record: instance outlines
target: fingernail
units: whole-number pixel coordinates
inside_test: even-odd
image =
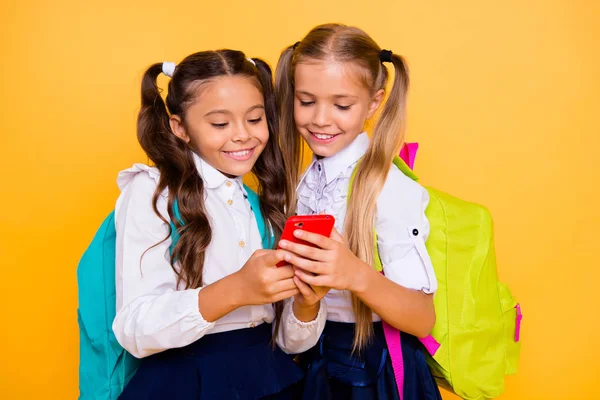
[[[303,234],[303,231],[299,230],[295,230],[294,232],[294,236],[298,238],[301,238]]]
[[[279,246],[282,248],[288,247],[287,246],[287,241],[283,240],[279,242]]]
[[[286,254],[284,257],[284,258],[286,261],[290,261],[291,257],[289,254]]]

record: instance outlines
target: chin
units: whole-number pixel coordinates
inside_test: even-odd
[[[315,155],[322,157],[329,157],[336,154],[338,151],[338,149],[332,146],[314,145],[314,143],[311,149]]]
[[[224,174],[228,175],[237,176],[242,176],[250,172],[251,172],[256,160],[249,161],[244,162],[230,163],[225,164],[221,170]]]
[[[242,176],[250,172],[252,168],[252,166],[251,166],[247,168],[237,167],[230,167],[222,169],[221,172],[226,175],[233,176]]]

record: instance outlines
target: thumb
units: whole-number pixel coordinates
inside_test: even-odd
[[[257,257],[261,257],[267,254],[270,250],[262,249],[257,249],[252,255],[252,256]]]
[[[287,252],[283,250],[265,250],[265,254],[261,255],[261,259],[263,264],[270,267],[274,266],[281,261],[283,261]]]

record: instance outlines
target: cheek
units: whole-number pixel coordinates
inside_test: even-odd
[[[363,123],[364,121],[359,113],[350,111],[339,111],[336,119],[340,127],[346,130],[358,129],[362,128]]]
[[[263,123],[256,127],[255,131],[255,135],[260,142],[264,144],[265,143],[269,140],[269,134],[268,125],[265,120],[264,123]]]
[[[228,134],[224,131],[218,130],[209,125],[204,127],[203,131],[197,131],[195,134],[195,143],[201,147],[207,150],[219,150],[227,142],[228,138]]]
[[[220,147],[213,138],[207,137],[203,135],[196,135],[193,139],[193,144],[197,149],[199,151],[203,153],[215,151]]]
[[[294,119],[296,124],[300,126],[305,125],[310,121],[310,115],[311,117],[310,109],[306,107],[295,107],[294,110]]]

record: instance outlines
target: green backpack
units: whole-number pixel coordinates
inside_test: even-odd
[[[489,211],[482,206],[462,200],[432,188],[427,188],[431,200],[425,213],[430,225],[430,234],[426,244],[438,281],[438,289],[434,297],[436,323],[429,337],[421,340],[430,353],[429,366],[439,385],[453,392],[462,398],[472,400],[498,397],[504,390],[504,375],[516,373],[520,350],[519,340],[521,313],[519,305],[506,285],[498,281],[494,246],[493,223]],[[384,330],[399,390],[402,394],[403,381],[402,356],[399,331],[384,323]],[[397,156],[393,162],[405,175],[416,181],[417,177],[408,165]],[[382,272],[382,265],[375,245],[375,268]],[[349,190],[351,195],[352,179]]]
[[[78,292],[78,318],[80,337],[79,385],[80,393],[79,400],[116,400],[137,369],[139,360],[123,349],[118,342],[112,330],[112,324],[116,314],[115,273],[116,254],[115,256],[116,236],[113,211],[106,217],[80,261],[77,270]],[[258,195],[249,188],[245,187],[261,235],[264,248],[272,248],[274,238],[266,233],[265,223],[261,213]],[[172,234],[172,250],[180,235],[171,222]],[[176,201],[174,211],[176,218],[181,220]]]

